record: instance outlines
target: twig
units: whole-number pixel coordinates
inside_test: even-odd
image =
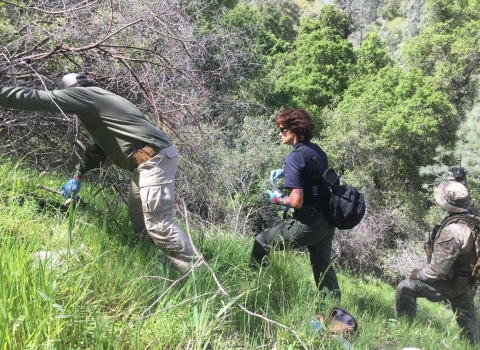
[[[446,342],[444,338],[442,341],[442,344],[448,349],[452,349]]]
[[[121,332],[117,338],[118,339],[125,329],[129,328],[134,323],[141,320],[155,315],[162,312],[173,309],[199,297],[209,295],[222,295],[239,307],[244,312],[254,317],[260,318],[270,324],[273,324],[286,330],[292,333],[305,350],[309,350],[301,340],[295,331],[291,328],[268,318],[264,316],[250,311],[242,305],[234,300],[225,289],[220,282],[218,277],[216,274],[195,247],[191,237],[187,212],[186,205],[183,199],[182,200],[186,224],[186,233],[192,246],[197,259],[196,263],[193,265],[191,270],[169,286],[146,310],[144,310],[140,316],[130,322],[126,328]],[[205,266],[212,276],[220,291],[220,293],[213,292],[205,293],[199,296],[185,300],[170,307],[156,312],[147,316],[143,316],[155,305],[177,284],[182,280],[188,277],[193,269],[197,268],[200,265]]]
[[[61,192],[57,190],[52,189],[41,185],[39,184],[37,184],[37,187],[45,190],[56,194],[61,195]]]
[[[65,10],[61,11],[47,11],[34,7],[22,6],[12,2],[4,0],[0,0],[0,2],[3,2],[13,6],[16,7],[26,10],[33,10],[47,14],[61,14],[86,8],[90,6],[95,4],[97,2],[96,0],[89,3],[88,4],[89,0],[86,0],[81,3],[86,3],[86,5],[82,6],[80,6]]]
[[[186,224],[187,234],[197,257],[201,262],[210,272],[215,282],[222,293],[226,297],[231,301],[234,300],[224,288],[216,274],[206,261],[204,260],[202,255],[197,251],[193,243],[189,230],[189,223],[187,219]],[[308,349],[293,329],[287,326],[272,320],[264,316],[250,311],[243,306],[239,303],[235,301],[234,304],[238,306],[241,310],[250,315],[254,317],[260,318],[269,323],[276,325],[291,332],[304,349],[308,350]],[[187,214],[187,210],[186,205],[182,198],[183,209],[184,207],[185,218],[187,218]]]

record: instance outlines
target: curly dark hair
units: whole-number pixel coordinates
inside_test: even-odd
[[[279,113],[276,119],[276,125],[279,126],[281,125],[285,128],[290,129],[292,133],[296,135],[298,141],[307,141],[313,138],[313,132],[315,127],[315,123],[308,113],[304,110],[299,108],[294,108],[292,109],[284,110]]]

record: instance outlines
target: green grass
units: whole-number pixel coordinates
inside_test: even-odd
[[[294,2],[299,6],[302,17],[307,17],[312,13],[318,13],[319,9],[323,6],[324,6],[321,1],[317,0],[295,0]]]
[[[37,183],[56,189],[66,180],[62,178],[44,177],[23,167],[4,164],[0,166],[0,258],[0,349],[274,349],[343,349],[341,344],[327,335],[313,334],[308,325],[314,314],[326,314],[335,304],[334,300],[324,299],[317,293],[307,257],[302,253],[277,252],[272,255],[270,266],[255,272],[248,267],[252,239],[228,232],[210,231],[201,233],[192,228],[193,239],[216,275],[217,281],[206,268],[201,268],[187,279],[179,280],[180,274],[160,264],[156,252],[147,239],[134,235],[124,204],[118,200],[107,205],[94,184],[84,183],[81,194],[88,205],[66,214],[49,204],[39,211],[38,197],[61,204],[63,198],[37,188]],[[339,276],[343,294],[341,306],[351,311],[358,320],[359,330],[351,341],[356,349],[400,349],[411,346],[423,349],[444,349],[446,344],[452,349],[470,349],[468,343],[459,336],[459,330],[447,306],[419,300],[418,317],[412,326],[394,316],[394,288],[376,279],[356,276],[340,271]],[[48,260],[35,259],[38,251],[62,252]],[[107,194],[107,199],[111,202],[115,196]]]
[[[391,31],[395,31],[400,30],[406,25],[406,19],[401,17],[397,17],[392,20],[388,22],[387,26]]]

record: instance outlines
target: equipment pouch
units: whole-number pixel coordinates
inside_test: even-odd
[[[145,146],[136,153],[134,154],[134,158],[137,164],[138,165],[139,165],[143,164],[151,159],[156,155],[159,153],[153,148],[147,145],[148,146]]]
[[[430,264],[433,251],[433,243],[429,241],[424,244],[424,248],[427,258],[427,263]]]
[[[478,260],[476,265],[471,265],[472,275],[476,280],[480,280],[480,263]]]
[[[314,221],[318,216],[319,215],[317,211],[314,207],[303,207],[301,208],[296,210],[295,213],[295,218],[300,221],[306,223],[308,223]]]

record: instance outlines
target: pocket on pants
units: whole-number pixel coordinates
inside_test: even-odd
[[[173,146],[163,150],[151,160],[152,164],[144,163],[149,165],[138,169],[139,171],[139,186],[141,187],[161,185],[174,182],[174,180],[178,165],[178,150]]]
[[[174,158],[179,156],[178,150],[174,147],[170,147],[166,149],[165,150],[165,154],[169,159]]]
[[[151,213],[163,211],[168,211],[173,208],[173,202],[174,200],[172,184],[163,184],[165,185],[148,186],[140,188],[140,195],[142,202],[142,208],[144,213]]]

